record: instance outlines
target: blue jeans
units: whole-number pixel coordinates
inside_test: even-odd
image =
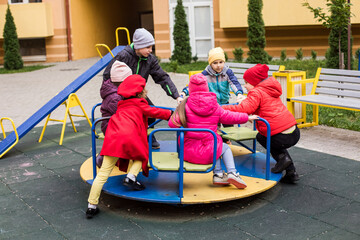
[[[227,144],[223,143],[222,152],[221,156],[217,159],[216,164],[214,171],[215,175],[216,174],[222,173],[221,159],[222,159],[226,168],[227,172],[228,173],[232,172],[236,173],[237,171],[235,167],[234,158],[232,152],[230,148]]]

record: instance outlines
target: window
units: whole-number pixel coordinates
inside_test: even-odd
[[[196,57],[206,58],[208,54],[208,51],[214,47],[213,12],[213,5],[212,1],[206,0],[184,0],[183,4],[186,14],[189,27],[190,41],[192,52],[192,56],[198,55]],[[169,0],[170,4],[170,20],[171,42],[171,52],[174,48],[173,36],[174,18],[174,11],[177,4],[177,0]]]
[[[25,3],[33,3],[42,2],[42,0],[8,0],[9,5],[10,4]]]

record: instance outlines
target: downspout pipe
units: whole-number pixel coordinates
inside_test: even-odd
[[[72,46],[71,39],[71,33],[70,16],[70,5],[69,0],[65,0],[65,13],[66,25],[67,39],[68,61],[72,61],[72,51],[71,44]]]

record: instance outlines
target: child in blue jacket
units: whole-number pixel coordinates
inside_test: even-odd
[[[215,48],[210,50],[208,55],[208,60],[209,64],[202,73],[205,77],[206,76],[210,92],[212,92],[216,94],[218,104],[228,104],[230,96],[230,86],[233,91],[238,98],[242,98],[243,90],[239,82],[233,72],[229,67],[225,65],[225,55],[223,49],[219,47]],[[189,95],[189,91],[188,87],[185,87],[180,95],[184,97]]]

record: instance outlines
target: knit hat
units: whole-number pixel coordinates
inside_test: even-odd
[[[209,92],[209,89],[206,77],[201,73],[197,73],[199,74],[192,75],[190,78],[189,88],[189,92],[190,94],[194,92]]]
[[[225,63],[225,55],[223,49],[221,47],[218,47],[211,49],[209,52],[208,60],[209,64],[210,64],[216,60],[223,60]]]
[[[150,32],[143,28],[138,28],[140,29],[136,29],[133,36],[134,49],[139,49],[155,45],[155,41],[154,38]]]
[[[137,95],[142,92],[146,84],[146,80],[142,77],[139,75],[135,74],[128,77],[122,82],[118,88],[118,94],[124,97],[125,98],[134,97]]]
[[[132,75],[132,70],[124,63],[117,60],[113,63],[110,73],[111,82],[123,82],[125,78],[126,78],[131,75]]]
[[[269,67],[265,64],[258,64],[246,70],[243,76],[244,80],[251,84],[251,85],[255,86],[265,79],[268,78],[268,73]]]

